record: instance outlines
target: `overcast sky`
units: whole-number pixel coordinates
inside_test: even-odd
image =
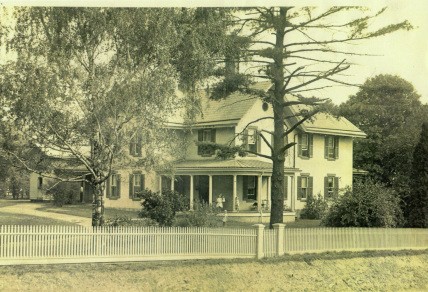
[[[312,1],[305,0],[301,1],[267,1],[239,0],[232,3],[237,6],[260,6],[292,4],[301,6],[309,5],[326,7],[333,4],[365,5],[375,10],[385,6],[389,7],[382,18],[386,23],[400,22],[406,19],[416,28],[410,31],[401,31],[384,37],[360,43],[357,47],[359,51],[376,55],[375,57],[358,57],[351,61],[358,63],[347,71],[349,78],[358,83],[362,83],[368,78],[381,74],[392,74],[397,75],[412,83],[421,97],[422,103],[428,103],[428,0],[402,0],[352,1],[328,1],[324,0]],[[76,6],[181,6],[218,6],[231,5],[230,1],[204,1],[196,0],[190,1],[174,0],[165,2],[128,0],[122,2],[109,0],[99,1],[89,1],[77,0],[73,1],[7,0],[0,0],[0,4],[8,6],[15,5]],[[335,87],[318,93],[322,97],[330,97],[336,104],[345,101],[349,95],[356,93],[357,88]],[[4,59],[4,52],[1,52],[0,58]],[[374,1],[377,6],[372,6]]]

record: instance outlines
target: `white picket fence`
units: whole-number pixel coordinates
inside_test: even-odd
[[[286,253],[300,253],[347,250],[400,249],[428,249],[428,229],[384,229],[354,228],[316,228],[294,229],[284,228],[283,224],[277,224],[273,230],[265,229],[264,225],[257,225],[252,229],[205,228],[153,227],[104,227],[89,229],[78,226],[0,226],[0,265],[23,264],[103,262],[192,259],[223,258],[257,258],[277,256]]]

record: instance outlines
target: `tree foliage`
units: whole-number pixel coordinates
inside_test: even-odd
[[[397,227],[403,225],[403,218],[400,206],[400,200],[395,191],[369,179],[364,182],[358,182],[354,183],[353,188],[349,189],[332,204],[326,216],[323,220],[323,224],[327,226],[340,227]]]
[[[110,175],[112,167],[122,164],[149,167],[162,162],[162,158],[175,151],[169,146],[180,143],[169,143],[174,136],[164,128],[167,120],[176,110],[193,104],[193,99],[186,103],[186,99],[176,96],[177,84],[194,92],[213,64],[210,57],[220,49],[207,43],[207,36],[222,35],[222,26],[214,26],[216,22],[222,24],[220,10],[188,9],[135,9],[22,7],[15,10],[16,24],[7,48],[17,53],[18,59],[0,67],[0,95],[3,103],[9,110],[8,119],[27,141],[27,152],[38,148],[43,153],[58,154],[75,158],[85,167],[87,176],[54,176],[61,181],[81,181],[83,177],[92,177],[87,182],[92,185],[95,194],[93,225],[103,225],[103,183]],[[130,139],[141,136],[146,158],[137,160],[129,158],[127,151]],[[18,152],[3,148],[4,153],[30,170],[37,172],[42,172],[38,164],[27,160]]]
[[[367,138],[354,141],[354,163],[355,167],[367,170],[373,178],[391,186],[396,186],[398,190],[402,188],[407,188],[409,181],[409,171],[411,167],[413,150],[417,142],[420,125],[428,113],[428,107],[421,104],[419,95],[411,83],[397,76],[389,75],[379,75],[367,80],[356,94],[350,97],[348,101],[340,106],[340,114],[344,116],[367,134]]]
[[[404,198],[406,204],[405,207],[405,214],[407,221],[407,226],[412,227],[428,228],[428,122],[423,123],[419,141],[414,150],[413,155],[413,159],[411,175],[411,190],[409,195]]]

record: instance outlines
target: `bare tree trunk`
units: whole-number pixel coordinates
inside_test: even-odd
[[[104,190],[103,185],[99,183],[94,183],[96,184],[92,185],[93,191],[93,203],[92,222],[92,226],[102,226],[104,223]]]

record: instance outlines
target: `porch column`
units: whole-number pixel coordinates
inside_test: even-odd
[[[174,187],[175,176],[173,174],[170,179],[171,179],[171,191],[175,191],[174,190],[175,185]]]
[[[194,184],[193,175],[190,175],[190,210],[193,210],[194,192]]]
[[[237,193],[237,175],[233,175],[233,202],[232,207],[233,205],[233,211],[236,211],[236,207]]]
[[[296,192],[296,176],[294,175],[292,176],[291,177],[291,211],[294,212],[295,210]]]
[[[268,176],[267,187],[267,203],[269,207],[269,211],[270,210],[271,204],[271,176]]]
[[[212,175],[207,176],[209,177],[209,205],[212,205],[212,200],[213,196],[212,189],[213,186],[212,181]]]
[[[262,175],[259,175],[258,178],[258,184],[257,197],[258,211],[260,211],[262,207],[262,202],[261,198],[262,190]]]

